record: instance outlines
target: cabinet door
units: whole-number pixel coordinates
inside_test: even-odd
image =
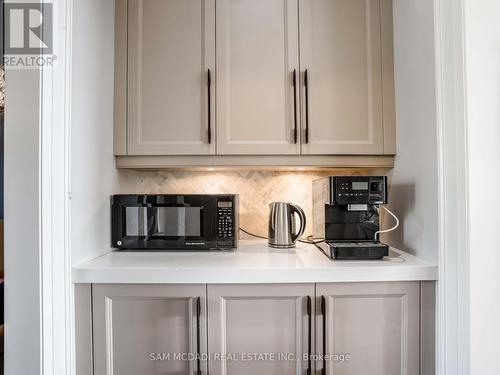
[[[325,375],[394,375],[419,375],[419,314],[420,282],[399,282],[397,283],[379,283],[317,284],[318,308],[324,314],[318,314],[317,326],[317,353],[321,356],[326,352],[327,356],[326,361],[318,360],[317,367],[321,369],[326,368]]]
[[[214,103],[215,88],[208,81],[208,70],[214,76],[215,56],[215,0],[129,0],[128,9],[128,155],[156,155],[215,154]],[[211,141],[209,137],[209,124],[212,132]]]
[[[231,375],[276,375],[305,374],[309,365],[312,374],[314,363],[303,360],[303,355],[309,352],[314,353],[314,321],[314,304],[310,302],[314,292],[314,284],[291,284],[287,285],[208,285],[209,331],[209,351],[211,358],[209,365],[209,373]],[[218,359],[214,356],[220,353],[232,354],[235,357]],[[267,356],[268,357],[246,357],[247,354]]]
[[[218,136],[217,140],[218,154],[296,154],[300,152],[299,128],[295,139],[295,127],[299,120],[299,111],[298,16],[297,0],[217,0],[217,116]],[[293,76],[294,69],[296,73],[295,90]]]
[[[198,365],[206,374],[206,362],[200,361],[186,357],[189,353],[206,353],[206,285],[112,285],[100,284],[93,286],[94,371],[94,375],[163,375],[198,374]],[[183,357],[174,358],[177,353]]]
[[[300,8],[300,43],[302,79],[301,102],[302,106],[303,154],[384,154],[384,138],[382,100],[381,23],[380,0],[299,0]]]

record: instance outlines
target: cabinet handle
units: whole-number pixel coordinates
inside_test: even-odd
[[[293,72],[293,91],[294,111],[294,143],[297,144],[297,92],[296,88],[297,84],[296,79],[296,69],[294,69]]]
[[[201,335],[200,331],[201,331],[200,325],[201,305],[201,297],[197,297],[196,308],[196,321],[197,343],[197,375],[201,375],[201,358],[200,360],[201,352]]]
[[[211,144],[212,135],[211,132],[211,83],[212,85],[211,72],[209,68],[207,74],[208,98],[208,144]]]
[[[327,372],[326,365],[326,301],[325,296],[321,296],[321,310],[323,325],[322,334],[322,338],[323,354],[322,352],[323,358],[323,367],[321,373],[321,375],[326,375],[326,370]]]
[[[305,94],[305,143],[307,144],[309,141],[309,87],[308,70],[306,69],[304,74]]]
[[[312,346],[312,321],[311,302],[311,298],[309,295],[307,298],[307,303],[308,325],[308,359],[307,370],[306,375],[311,375],[311,371],[312,365],[311,367]]]

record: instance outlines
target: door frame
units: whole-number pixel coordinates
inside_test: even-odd
[[[439,189],[439,280],[437,284],[437,321],[436,344],[437,349],[436,374],[469,374],[470,365],[469,336],[469,202],[469,179],[467,117],[467,95],[465,61],[465,15],[464,0],[434,0],[435,29],[436,78]]]
[[[35,67],[25,70],[9,69],[10,80],[7,87],[6,137],[5,179],[6,183],[5,270],[7,277],[5,299],[6,312],[5,349],[5,373],[55,374],[59,375],[75,374],[72,369],[74,340],[70,250],[69,245],[69,159],[70,67],[72,0],[49,1],[37,0],[31,2],[53,4],[53,43],[56,56],[54,67]]]
[[[72,263],[71,258],[71,207],[70,203],[71,159],[71,96],[73,0],[59,0],[53,2],[53,40],[57,61],[53,68],[42,68],[41,117],[41,142],[40,165],[41,192],[40,196],[41,214],[41,309],[42,331],[41,343],[42,363],[41,374],[52,374],[56,375],[75,374],[74,286],[71,282]]]

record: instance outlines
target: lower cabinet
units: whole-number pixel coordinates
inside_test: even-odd
[[[94,354],[94,375],[167,375],[206,374],[206,362],[201,361],[202,355],[198,356],[200,361],[186,357],[188,353],[206,353],[206,285],[120,285],[94,284],[92,292],[93,306]]]
[[[87,308],[93,324],[93,369],[77,370],[77,375],[184,375],[188,374],[199,375],[314,375],[418,375],[420,370],[420,282],[389,282],[381,283],[282,284],[192,285],[146,285],[92,284],[92,308]]]
[[[312,373],[312,362],[303,359],[304,354],[313,353],[314,333],[313,319],[314,315],[314,284],[276,284],[272,285],[208,285],[209,332],[208,337],[209,351],[213,359],[209,363],[209,374],[246,375],[277,375],[308,374]],[[226,357],[219,360],[214,357],[219,353]],[[227,358],[230,354],[234,358]]]
[[[316,320],[317,342],[317,353],[319,357],[317,368],[320,374],[331,375],[418,375],[420,356],[420,282],[389,282],[387,283],[346,283],[316,284],[316,290],[318,315]]]

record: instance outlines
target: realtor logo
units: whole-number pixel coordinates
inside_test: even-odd
[[[4,10],[5,26],[4,30],[5,36],[5,42],[4,51],[6,55],[52,55],[53,51],[53,4],[49,3],[4,3]]]

